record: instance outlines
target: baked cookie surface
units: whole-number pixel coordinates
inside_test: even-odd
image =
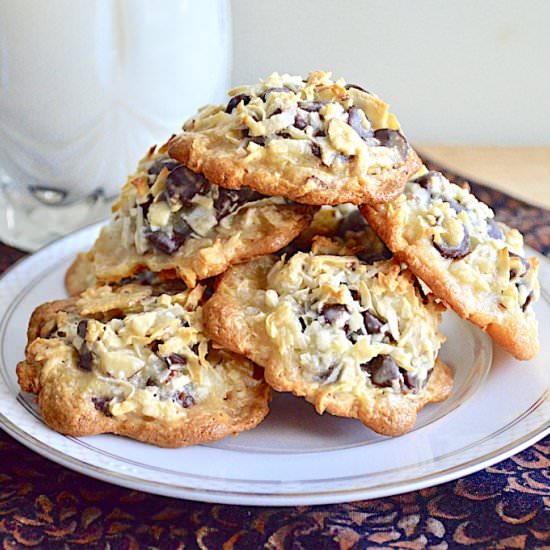
[[[104,287],[89,289],[82,296],[45,304],[36,309],[30,320],[26,358],[16,369],[22,390],[37,394],[40,410],[47,425],[61,433],[76,436],[110,433],[122,435],[164,447],[177,447],[215,440],[255,427],[267,415],[270,392],[259,368],[246,359],[212,347],[203,332],[201,303],[205,287],[200,285],[191,290],[174,294],[158,293],[155,287],[140,285],[126,285],[118,288]]]
[[[76,258],[73,261],[65,274],[64,281],[65,287],[69,295],[73,296],[79,294],[88,288],[95,286],[97,282],[93,260],[90,253],[82,252],[77,254]]]
[[[469,191],[449,182],[443,175],[437,172],[428,172],[407,183],[404,194],[392,203],[361,207],[369,222],[393,252],[442,299],[462,317],[481,327],[498,343],[519,359],[529,359],[537,353],[539,348],[535,315],[532,306],[539,296],[540,292],[537,276],[538,262],[536,258],[525,259],[522,235],[516,230],[494,220],[494,214],[489,207],[475,198]]]
[[[312,207],[294,204],[280,197],[265,197],[248,189],[228,190],[209,183],[203,176],[196,174],[168,156],[161,150],[153,150],[140,162],[137,172],[130,177],[122,189],[119,201],[114,207],[114,216],[102,230],[91,250],[84,257],[79,256],[67,275],[67,284],[73,289],[81,289],[89,277],[81,265],[91,263],[96,281],[115,282],[144,270],[155,272],[171,272],[191,287],[198,281],[221,273],[231,264],[242,262],[259,255],[271,253],[285,246],[307,226],[314,211]]]
[[[214,341],[249,358],[264,367],[266,380],[277,391],[290,391],[314,404],[319,414],[325,411],[339,416],[356,417],[373,430],[386,435],[399,435],[414,428],[417,411],[429,402],[443,400],[449,395],[453,379],[448,368],[435,360],[444,337],[438,332],[441,307],[429,298],[421,295],[413,275],[392,261],[381,261],[369,266],[350,256],[317,255],[298,252],[287,261],[264,257],[230,269],[220,278],[215,294],[205,305],[205,329]]]
[[[206,106],[184,124],[183,133],[169,141],[169,154],[196,172],[204,174],[211,182],[224,187],[235,189],[245,186],[267,195],[282,196],[301,203],[319,205],[347,203],[361,204],[390,200],[401,192],[408,178],[421,167],[421,162],[401,132],[395,116],[389,112],[389,106],[378,97],[355,85],[347,84],[342,80],[332,81],[330,72],[311,72],[306,81],[299,76],[273,74],[256,86],[243,86],[230,91],[230,99],[227,105]]]

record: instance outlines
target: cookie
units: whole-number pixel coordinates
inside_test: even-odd
[[[65,287],[69,295],[72,296],[79,294],[88,288],[96,285],[97,283],[92,255],[90,253],[80,252],[70,266],[65,275],[64,279]]]
[[[58,432],[73,436],[113,433],[164,447],[177,447],[212,441],[253,428],[267,415],[270,392],[259,368],[246,359],[212,347],[203,331],[201,302],[205,287],[200,285],[191,290],[174,294],[160,293],[156,287],[132,284],[114,288],[107,286],[89,289],[82,296],[45,304],[35,310],[29,324],[26,359],[16,367],[21,390],[37,394],[40,410],[46,424]]]
[[[274,252],[285,246],[308,225],[315,208],[291,203],[280,197],[265,197],[249,189],[230,190],[218,187],[169,157],[162,149],[158,151],[153,150],[140,162],[137,173],[130,177],[122,189],[120,199],[114,207],[114,216],[103,230],[85,259],[93,264],[94,276],[99,281],[115,282],[144,270],[170,273],[182,279],[190,288],[200,280],[219,274],[232,264],[246,261],[257,256]],[[69,283],[79,271],[78,265],[73,265],[67,277]],[[83,263],[82,256],[75,264]]]
[[[438,331],[441,307],[429,297],[423,296],[413,275],[393,261],[380,261],[370,266],[351,256],[316,255],[298,252],[288,260],[265,257],[231,268],[220,277],[216,291],[204,307],[205,330],[214,341],[227,348],[248,357],[263,367],[266,380],[276,391],[289,391],[313,403],[320,414],[326,411],[334,415],[359,418],[366,426],[381,434],[397,436],[414,428],[417,411],[427,403],[444,400],[452,389],[452,376],[448,367],[436,360],[443,338]]]
[[[183,132],[168,143],[170,154],[194,171],[204,174],[212,183],[235,190],[245,186],[267,195],[282,196],[304,204],[322,205],[374,203],[393,199],[401,192],[408,178],[420,168],[421,162],[399,129],[399,124],[386,103],[376,96],[356,85],[346,84],[344,80],[332,81],[330,72],[311,72],[307,80],[294,76],[274,74],[257,85],[239,87],[229,92],[231,97],[226,105],[206,106],[184,124]]]
[[[536,258],[525,259],[522,235],[516,230],[494,220],[494,214],[490,208],[475,198],[468,190],[451,183],[439,172],[427,172],[407,184],[404,194],[392,203],[362,207],[363,212],[372,226],[396,255],[442,299],[462,317],[476,324],[489,334],[495,341],[520,360],[531,359],[539,350],[536,318],[532,307],[540,293],[537,277],[538,262]]]

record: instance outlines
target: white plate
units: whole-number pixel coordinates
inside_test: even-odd
[[[0,329],[0,423],[7,432],[31,449],[54,461],[77,471],[119,485],[164,495],[213,502],[258,505],[287,505],[331,503],[385,496],[410,491],[451,480],[488,466],[521,450],[549,433],[550,409],[548,363],[550,359],[550,340],[544,332],[550,324],[550,262],[542,257],[543,296],[536,307],[542,334],[542,352],[531,362],[520,364],[499,349],[492,358],[492,344],[485,334],[449,313],[445,314],[443,330],[448,337],[441,356],[455,371],[455,386],[451,397],[444,403],[430,405],[420,413],[417,428],[405,436],[389,439],[372,433],[357,421],[316,414],[312,407],[303,401],[286,394],[276,395],[269,418],[256,429],[216,443],[175,450],[161,449],[119,437],[104,435],[78,439],[57,434],[43,424],[32,397],[19,392],[15,374],[16,363],[23,358],[27,321],[34,307],[43,302],[64,296],[63,275],[75,253],[88,247],[97,235],[98,226],[92,226],[54,243],[16,265],[0,280],[0,309],[3,313]]]

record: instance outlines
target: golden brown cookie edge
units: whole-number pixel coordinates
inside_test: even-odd
[[[266,195],[275,196],[283,196],[291,200],[305,204],[316,205],[334,205],[346,203],[360,204],[386,202],[394,199],[402,192],[407,181],[422,165],[421,160],[411,147],[407,158],[394,173],[393,177],[389,177],[382,183],[374,176],[370,176],[364,184],[356,176],[350,177],[319,175],[319,171],[314,168],[287,166],[283,172],[267,168],[251,168],[244,159],[233,158],[229,155],[222,156],[212,153],[208,147],[208,138],[188,132],[172,138],[168,143],[168,152],[171,157],[181,162],[193,171],[201,173],[210,181],[222,187],[233,189],[248,187]],[[309,181],[313,179],[319,182],[312,190],[307,189]]]

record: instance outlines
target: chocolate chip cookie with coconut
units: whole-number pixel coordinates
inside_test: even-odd
[[[537,277],[538,259],[525,257],[522,235],[516,230],[494,220],[494,214],[489,207],[475,198],[468,190],[451,183],[440,172],[426,172],[408,182],[404,194],[392,203],[361,207],[363,212],[372,226],[396,255],[442,299],[462,317],[481,327],[499,344],[519,359],[528,360],[538,353],[537,324],[533,307],[540,293]]]
[[[393,199],[402,191],[407,180],[422,164],[401,131],[397,120],[386,103],[373,94],[356,85],[348,84],[342,79],[333,82],[330,73],[317,71],[304,80],[299,76],[273,74],[256,85],[239,87],[229,92],[231,97],[226,105],[212,105],[204,107],[183,126],[183,133],[169,141],[169,153],[194,171],[203,174],[214,184],[233,189],[245,186],[267,195],[282,196],[301,203],[319,205],[374,203]]]
[[[205,305],[205,329],[212,339],[224,347],[245,355],[264,368],[266,381],[277,391],[289,391],[311,402],[320,414],[325,411],[338,416],[359,418],[366,426],[381,434],[397,436],[414,428],[418,410],[428,403],[444,400],[449,395],[452,385],[451,371],[436,358],[444,338],[438,331],[441,306],[422,294],[412,273],[395,262],[386,260],[369,265],[352,256],[320,255],[298,252],[288,260],[267,256],[230,269],[220,277],[215,294]]]
[[[164,447],[177,447],[215,440],[253,428],[267,415],[270,390],[263,378],[261,369],[246,359],[212,347],[203,332],[201,304],[205,288],[202,284],[184,292],[161,293],[157,287],[131,284],[115,288],[105,286],[88,290],[79,297],[45,304],[36,309],[30,320],[25,361],[18,364],[17,373],[21,390],[37,394],[40,410],[47,425],[64,434],[76,437],[110,432]]]
[[[285,246],[308,225],[315,208],[292,203],[282,197],[267,197],[249,189],[232,190],[219,187],[167,155],[162,147],[158,152],[154,149],[140,162],[137,172],[129,177],[114,208],[114,216],[102,230],[91,250],[77,258],[67,274],[68,285],[77,290],[88,284],[90,278],[86,264],[92,264],[96,281],[115,282],[141,271],[164,272],[182,279],[191,288],[198,281],[220,273],[230,265],[279,250]]]

